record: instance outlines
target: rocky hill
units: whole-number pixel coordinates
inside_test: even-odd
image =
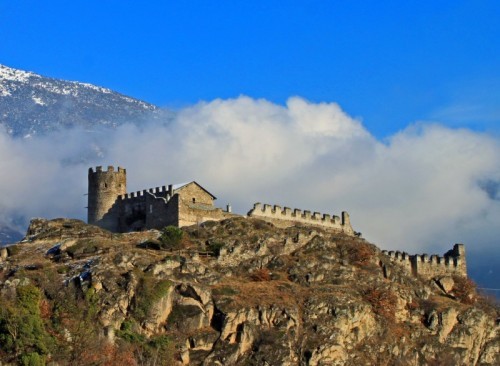
[[[107,365],[449,365],[500,365],[499,311],[494,304],[477,296],[471,281],[462,277],[444,277],[427,280],[412,276],[373,245],[362,239],[306,226],[279,228],[258,219],[236,218],[186,228],[123,234],[114,234],[76,220],[33,220],[24,241],[14,246],[0,249],[0,364]]]
[[[168,116],[169,112],[161,110],[153,105],[133,98],[122,95],[111,90],[90,84],[48,78],[37,74],[0,65],[0,123],[11,136],[30,136],[43,134],[63,128],[72,127],[80,127],[91,130],[100,127],[115,127],[126,122],[133,123],[140,123],[146,120]]]

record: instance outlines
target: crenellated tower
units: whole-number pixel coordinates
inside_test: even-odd
[[[117,231],[118,218],[113,216],[112,208],[119,196],[126,194],[126,170],[120,167],[115,171],[114,166],[108,166],[107,171],[103,171],[102,166],[97,166],[95,172],[89,167],[88,178],[88,224],[96,224],[102,227],[113,231]]]

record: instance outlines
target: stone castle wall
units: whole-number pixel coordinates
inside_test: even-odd
[[[115,172],[114,167],[110,166],[105,170],[98,166],[95,171],[91,168],[89,169],[88,222],[114,232],[124,232],[148,229],[157,229],[172,225],[180,227],[199,223],[210,220],[221,220],[235,215],[214,207],[213,202],[215,198],[196,183],[192,182],[176,189],[173,185],[151,188],[135,192],[126,193],[126,170],[119,167]]]
[[[431,279],[442,276],[449,275],[457,275],[467,277],[466,259],[465,252],[465,246],[462,244],[455,244],[453,248],[442,256],[434,255],[430,256],[426,254],[418,255],[411,255],[397,251],[382,251],[382,253],[388,256],[391,260],[393,262],[397,263],[407,270],[411,274],[420,276],[426,279]]]
[[[180,193],[181,199],[185,205],[196,204],[209,207],[213,207],[213,203],[214,199],[212,195],[200,189],[194,184],[189,184],[175,191]]]
[[[116,198],[126,192],[126,170],[120,167],[115,171],[114,166],[108,166],[107,170],[103,171],[102,167],[98,166],[94,172],[92,168],[89,169],[88,178],[88,223],[97,225],[106,229],[113,231],[117,231],[117,211],[112,209],[115,204]]]
[[[230,212],[225,211],[220,208],[215,207],[201,204],[193,203],[187,204],[181,204],[179,207],[179,227],[188,226],[201,223],[207,221],[219,221],[223,220],[227,218],[239,216]]]
[[[304,211],[297,209],[292,209],[287,207],[281,208],[281,206],[276,205],[272,206],[268,204],[255,203],[253,209],[248,212],[248,217],[256,217],[271,222],[279,227],[287,227],[292,226],[297,223],[322,227],[345,233],[349,235],[356,235],[351,225],[349,216],[347,212],[342,212],[342,218],[336,216],[332,216],[328,214],[322,214],[318,212]]]

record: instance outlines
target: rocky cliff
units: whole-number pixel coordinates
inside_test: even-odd
[[[237,218],[185,228],[175,239],[157,231],[123,234],[113,234],[75,220],[33,220],[24,242],[0,251],[0,364],[12,363],[68,365],[338,365],[500,365],[499,311],[495,304],[478,296],[471,281],[460,276],[425,279],[413,276],[373,245],[360,238],[307,226],[279,228],[258,219]]]

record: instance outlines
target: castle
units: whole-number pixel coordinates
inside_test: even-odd
[[[193,225],[208,221],[218,221],[235,216],[228,205],[226,211],[214,206],[215,196],[195,181],[181,184],[158,187],[130,193],[126,193],[126,170],[120,167],[115,171],[114,166],[108,166],[107,171],[98,166],[95,171],[89,167],[88,178],[88,223],[96,225],[113,232],[125,232],[152,229],[161,229],[169,225],[180,227]],[[253,208],[248,212],[248,216],[264,220],[282,228],[297,225],[315,226],[352,236],[360,236],[351,226],[349,214],[343,211],[341,217],[317,212],[305,211],[274,205],[255,203]],[[445,275],[456,275],[467,276],[464,244],[457,244],[442,257],[434,255],[408,255],[407,253],[382,251],[391,261],[399,264],[408,272],[428,279]]]
[[[426,254],[420,255],[410,255],[405,252],[395,251],[397,252],[383,250],[382,253],[386,255],[393,262],[398,264],[404,268],[409,274],[418,275],[424,278],[429,279],[435,278],[440,276],[453,275],[457,275],[467,277],[466,259],[465,252],[465,248],[464,244],[455,244],[453,248],[447,252],[442,256],[432,255],[430,256]]]
[[[88,178],[88,223],[96,225],[113,232],[125,232],[152,229],[160,229],[169,225],[180,227],[192,225],[211,220],[217,221],[234,216],[229,206],[225,211],[214,206],[215,196],[209,192],[195,181],[181,184],[158,187],[130,193],[126,193],[126,170],[120,167],[115,171],[114,166],[108,166],[107,171],[98,166],[95,171],[89,167]]]

